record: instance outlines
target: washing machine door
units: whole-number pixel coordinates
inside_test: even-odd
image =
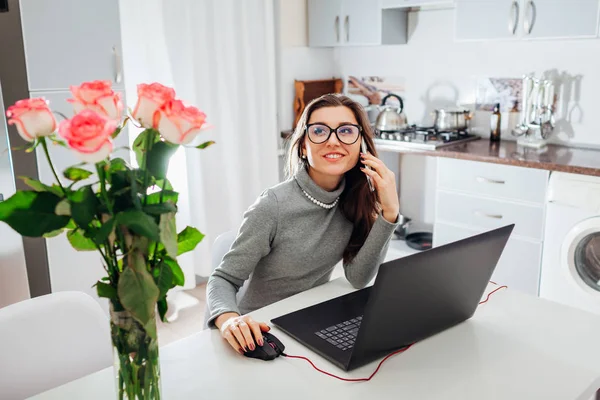
[[[561,253],[563,265],[568,265],[569,275],[581,289],[594,296],[600,296],[600,217],[594,217],[583,221],[574,226],[564,239]]]

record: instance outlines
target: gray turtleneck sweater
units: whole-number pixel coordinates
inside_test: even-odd
[[[247,313],[303,291],[328,282],[335,266],[341,259],[352,234],[353,226],[344,216],[337,205],[330,209],[326,209],[314,203],[303,191],[322,203],[332,204],[345,188],[344,179],[336,190],[328,192],[317,185],[302,167],[295,177],[264,191],[254,204],[244,213],[243,220],[235,241],[209,279],[207,285],[207,298],[210,314],[207,326],[214,327],[214,318],[226,312]],[[346,278],[356,288],[364,287],[375,275],[386,254],[390,238],[398,223],[390,223],[379,214],[364,244],[352,262],[343,265]],[[247,279],[250,279],[238,304],[236,297],[237,293]]]

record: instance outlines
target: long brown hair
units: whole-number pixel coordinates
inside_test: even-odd
[[[345,173],[345,188],[340,197],[339,205],[342,213],[353,225],[353,231],[349,242],[344,251],[343,256],[344,264],[352,261],[364,243],[373,225],[380,208],[379,199],[376,192],[370,192],[365,175],[360,169],[361,165],[360,161],[353,168]],[[362,134],[366,142],[368,152],[377,158],[377,154],[373,140],[373,131],[363,107],[358,103],[343,95],[335,94],[326,94],[310,102],[305,108],[289,141],[286,164],[286,175],[288,179],[294,176],[300,168],[309,168],[308,161],[301,158],[302,152],[306,138],[306,126],[312,113],[319,108],[344,106],[352,111],[358,123],[362,128]]]

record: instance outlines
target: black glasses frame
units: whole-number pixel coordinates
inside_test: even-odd
[[[356,143],[361,136],[363,129],[360,125],[354,124],[349,123],[341,125],[334,129],[323,123],[314,123],[310,124],[307,124],[305,130],[306,135],[311,142],[315,144],[321,144],[327,142],[330,138],[332,133],[336,133],[335,134],[339,142],[344,144],[349,145]],[[341,140],[338,134],[338,128],[346,126],[353,126],[359,129],[359,134],[356,139],[351,143],[347,143]],[[308,131],[310,127],[315,125],[319,125],[327,127],[330,131],[326,139],[321,142],[316,142],[312,140]]]

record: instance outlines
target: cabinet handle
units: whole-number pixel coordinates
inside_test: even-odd
[[[527,17],[524,22],[525,28],[525,30],[527,34],[531,34],[533,28],[536,21],[537,11],[536,5],[535,4],[533,0],[530,0],[527,5],[528,7],[528,12],[529,10]]]
[[[512,2],[512,3],[509,15],[509,32],[513,35],[515,35],[517,29],[520,11],[519,4],[516,0]]]
[[[486,213],[479,211],[474,211],[474,213],[476,216],[489,218],[496,219],[502,219],[503,217],[503,215],[497,214],[492,214]]]
[[[117,83],[121,83],[122,79],[122,66],[120,58],[120,55],[116,46],[113,46],[112,51],[113,49],[113,56],[115,67],[115,71],[114,82]]]
[[[348,14],[345,18],[345,22],[346,38],[346,42],[349,42],[349,17]]]
[[[339,20],[340,20],[339,16],[336,16],[334,25],[334,29],[336,34],[336,42],[340,43],[339,26]]]
[[[498,180],[482,177],[480,176],[476,178],[477,181],[481,183],[486,183],[501,184],[505,184],[505,181],[503,180]]]

